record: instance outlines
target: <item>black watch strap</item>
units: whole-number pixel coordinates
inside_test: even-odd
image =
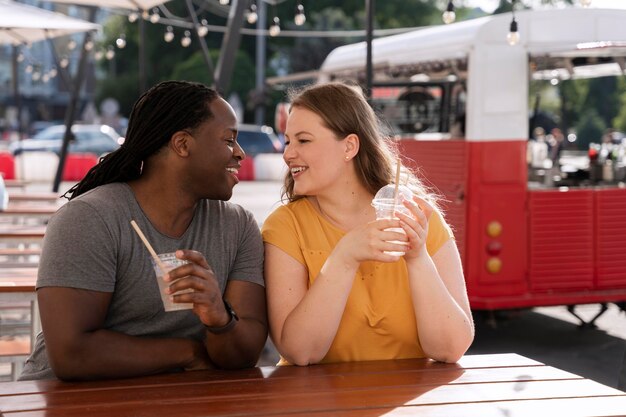
[[[230,318],[229,322],[225,325],[220,327],[215,327],[205,326],[208,331],[214,334],[222,334],[227,332],[231,330],[236,324],[239,319],[236,313],[226,299],[223,299],[224,306]]]

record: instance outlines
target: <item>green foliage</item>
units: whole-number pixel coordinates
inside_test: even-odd
[[[595,109],[588,109],[583,114],[578,124],[576,125],[577,137],[576,143],[578,148],[584,150],[589,148],[589,144],[593,142],[595,143],[599,143],[606,126],[603,120]]]
[[[583,79],[577,80],[564,80],[559,83],[558,88],[561,104],[560,114],[561,118],[561,127],[565,130],[577,124],[580,118],[584,103],[587,99],[589,91],[589,80]]]
[[[607,77],[596,78],[589,80],[589,91],[594,93],[588,94],[583,105],[583,111],[591,109],[595,109],[603,121],[605,128],[612,126],[613,119],[617,116],[619,99],[617,93],[617,78],[613,76]]]
[[[619,112],[613,120],[613,127],[619,131],[626,132],[626,77],[621,76],[618,80],[618,96],[619,104],[618,102]]]

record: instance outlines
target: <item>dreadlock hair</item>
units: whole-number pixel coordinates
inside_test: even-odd
[[[98,186],[116,182],[125,182],[140,178],[143,161],[160,151],[167,144],[174,133],[186,129],[192,130],[213,117],[209,105],[220,96],[216,91],[202,84],[184,81],[165,81],[154,86],[140,96],[134,105],[129,118],[129,123],[126,137],[121,147],[101,158],[98,164],[89,170],[85,177],[63,195],[70,200]]]
[[[365,98],[360,88],[355,85],[350,85],[340,82],[330,82],[308,86],[303,89],[289,91],[291,109],[297,107],[306,109],[316,114],[322,119],[324,126],[333,132],[337,140],[342,140],[350,134],[356,134],[360,142],[359,150],[354,159],[359,179],[367,190],[374,195],[381,187],[395,182],[396,165],[400,162],[402,173],[400,182],[410,188],[413,193],[425,198],[437,208],[437,197],[415,174],[411,169],[401,163],[397,145],[386,131],[380,120]],[[305,196],[294,194],[294,182],[291,172],[286,172],[282,192],[282,200],[295,201]]]

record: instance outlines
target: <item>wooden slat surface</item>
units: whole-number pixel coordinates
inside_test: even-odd
[[[514,354],[465,356],[458,364],[446,364],[423,360],[402,360],[323,365],[304,367],[266,367],[235,371],[201,371],[119,380],[78,383],[64,383],[56,380],[7,383],[0,384],[0,409],[5,417],[47,416],[135,416],[139,415],[188,417],[223,415],[335,415],[344,416],[412,415],[437,416],[571,416],[626,415],[626,394],[598,383]]]

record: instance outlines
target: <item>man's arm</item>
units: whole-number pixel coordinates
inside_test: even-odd
[[[202,343],[191,339],[173,338],[142,338],[102,329],[111,299],[112,293],[61,287],[45,287],[39,289],[37,293],[44,336],[50,364],[56,376],[63,380],[81,380],[138,376],[157,373],[180,368],[191,368],[196,369],[212,367]]]
[[[236,280],[230,280],[226,288],[224,297],[229,303],[239,318],[234,327],[225,333],[215,334],[209,331],[206,332],[207,342],[207,350],[212,362],[220,368],[231,369],[255,366],[266,341],[268,331],[265,292],[264,287],[254,283]]]

